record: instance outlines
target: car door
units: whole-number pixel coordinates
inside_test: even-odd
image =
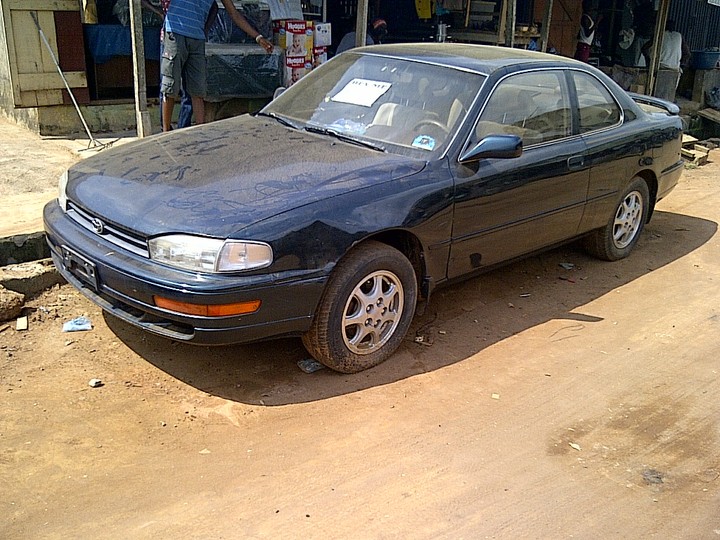
[[[489,134],[515,134],[523,139],[523,151],[521,157],[502,159],[486,159],[470,164],[455,163],[454,170],[456,185],[453,229],[448,274],[452,278],[524,254],[575,235],[582,217],[588,186],[589,173],[584,160],[585,145],[581,137],[573,134],[569,92],[564,70],[548,69],[511,74],[498,82],[483,107],[465,148],[469,148]]]
[[[626,125],[623,110],[604,83],[592,74],[582,71],[574,70],[569,72],[571,82],[570,87],[577,100],[576,108],[578,129],[586,145],[586,162],[590,168],[590,173],[587,208],[581,224],[581,232],[604,226],[616,206],[618,194],[631,180],[642,158],[650,158],[652,149],[647,134],[642,132],[642,126],[638,123]]]

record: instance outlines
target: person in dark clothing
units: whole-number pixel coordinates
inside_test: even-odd
[[[370,23],[366,37],[366,45],[382,43],[388,33],[386,20],[377,18]],[[340,54],[340,53],[355,47],[356,37],[356,32],[353,31],[346,34],[342,39],[336,50],[336,54]]]
[[[654,8],[653,0],[639,0],[638,4],[633,10],[633,26],[635,34],[635,66],[644,67],[650,62],[646,55],[646,44],[653,38],[655,29],[656,17],[656,12]]]

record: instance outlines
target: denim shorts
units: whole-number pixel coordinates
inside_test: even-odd
[[[180,96],[181,78],[185,79],[187,91],[192,97],[205,97],[207,92],[205,44],[204,40],[191,38],[170,32],[166,32],[164,37],[161,70],[162,77],[161,86],[161,93],[166,96],[176,98]]]

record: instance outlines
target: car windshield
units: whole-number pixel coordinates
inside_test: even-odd
[[[348,52],[338,56],[301,79],[263,109],[262,113],[272,115],[285,120],[301,129],[329,135],[341,134],[345,140],[351,138],[376,148],[402,154],[428,154],[441,152],[450,141],[454,132],[458,129],[485,79],[483,75],[475,74],[437,65],[367,54]]]

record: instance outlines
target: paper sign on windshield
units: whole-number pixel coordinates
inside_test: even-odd
[[[381,96],[389,90],[392,83],[355,78],[349,82],[346,86],[331,99],[333,101],[368,107],[372,106]]]

